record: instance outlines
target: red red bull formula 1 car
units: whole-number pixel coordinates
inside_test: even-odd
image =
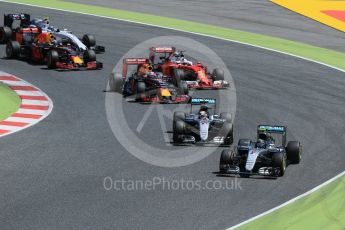
[[[102,63],[96,61],[96,56],[95,51],[90,49],[86,50],[80,50],[72,44],[61,41],[57,41],[54,35],[49,32],[42,32],[40,28],[34,27],[28,27],[27,24],[30,20],[30,16],[26,14],[8,14],[4,16],[4,27],[1,27],[0,39],[2,42],[6,40],[6,54],[7,58],[24,58],[27,60],[37,62],[42,62],[47,64],[48,68],[64,70],[77,70],[86,69],[84,70],[98,69],[102,68]],[[12,29],[12,25],[15,20],[20,20],[20,27],[16,29]]]
[[[114,74],[111,78],[109,84],[112,91],[121,92],[126,98],[134,98],[135,101],[143,103],[186,103],[190,100],[189,91],[186,83],[181,83],[178,88],[171,82],[171,78],[165,76],[161,73],[152,71],[153,69],[148,58],[127,58],[123,60],[122,74]],[[129,67],[135,67],[134,73],[129,76],[127,75]]]
[[[155,70],[161,72],[167,76],[173,77],[177,86],[180,81],[185,81],[189,88],[196,89],[223,89],[229,87],[229,83],[224,80],[224,71],[218,68],[214,69],[212,73],[208,72],[207,66],[206,66],[199,62],[195,64],[185,58],[182,50],[177,52],[175,47],[151,47],[149,59],[153,63]]]

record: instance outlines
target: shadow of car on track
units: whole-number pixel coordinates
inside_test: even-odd
[[[243,176],[235,174],[224,174],[218,171],[213,172],[211,173],[216,175],[216,177],[221,177],[234,178],[238,177],[237,178],[249,179],[253,179],[255,180],[257,179],[274,180],[278,179],[278,177],[274,177],[264,176],[251,175],[250,177]]]

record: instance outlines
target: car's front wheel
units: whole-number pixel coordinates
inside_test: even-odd
[[[52,50],[48,52],[47,57],[47,64],[48,68],[53,69],[55,69],[59,58],[58,52],[56,50]]]
[[[272,159],[272,166],[280,169],[279,170],[278,176],[281,177],[285,174],[286,168],[286,159],[283,153],[281,152],[273,154]]]
[[[177,120],[175,123],[174,127],[173,128],[173,142],[176,143],[181,143],[182,141],[181,134],[182,136],[185,132],[186,127],[185,126],[185,122],[181,120]]]
[[[221,154],[220,158],[219,169],[220,172],[226,172],[229,167],[234,164],[233,160],[234,156],[234,152],[232,150],[228,149],[224,149]]]

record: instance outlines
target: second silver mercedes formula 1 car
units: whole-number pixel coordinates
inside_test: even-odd
[[[203,145],[207,144],[222,145],[231,145],[233,141],[233,130],[232,117],[230,113],[220,113],[220,115],[215,113],[216,109],[216,99],[208,98],[191,98],[191,111],[189,115],[183,112],[175,112],[173,119],[173,140],[175,144],[198,144]],[[197,111],[193,110],[194,106],[199,106]]]

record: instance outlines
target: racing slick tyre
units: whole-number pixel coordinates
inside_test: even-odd
[[[179,95],[189,95],[189,89],[187,83],[184,81],[180,81],[179,88],[178,86],[179,90],[178,91]]]
[[[226,122],[223,125],[222,129],[223,133],[224,141],[224,145],[231,145],[233,142],[233,127],[232,123]]]
[[[177,111],[175,113],[174,111],[173,120],[176,121],[180,120],[184,121],[186,114],[185,112]]]
[[[216,81],[224,80],[224,71],[221,69],[217,68],[213,70],[212,77],[213,75],[213,80]]]
[[[183,135],[185,132],[185,122],[180,120],[178,120],[177,122],[176,120],[175,126],[173,128],[173,142],[176,143],[180,143],[182,142],[182,138],[181,140],[180,135]]]
[[[225,121],[231,123],[232,121],[232,117],[231,113],[227,113],[223,112],[224,113],[220,113],[220,118],[225,119]]]
[[[145,82],[137,82],[137,94],[141,94],[145,93],[146,89],[146,85]]]
[[[136,99],[139,100],[140,100],[144,94],[146,96],[145,94],[146,90],[146,86],[145,82],[143,82],[140,81],[138,82],[137,83]]]
[[[301,147],[300,142],[296,141],[289,141],[286,149],[287,155],[288,160],[293,164],[299,164],[301,160]]]
[[[177,111],[175,113],[174,111],[173,120],[173,128],[174,130],[177,121],[183,121],[185,120],[185,116],[186,116],[185,112]]]
[[[283,153],[282,152],[278,152],[278,153],[273,154],[272,159],[272,166],[278,168],[279,168],[279,172],[277,176],[281,177],[285,174],[286,168],[286,159]]]
[[[87,64],[87,62],[91,62],[96,61],[96,54],[94,50],[86,50],[84,54],[84,60]]]
[[[57,61],[58,63],[59,57],[58,52],[56,50],[52,50],[48,52],[47,57],[47,65],[49,69],[55,69],[56,67]]]
[[[16,41],[9,41],[6,46],[6,57],[9,58],[18,58],[20,54],[20,44]]]
[[[96,45],[96,41],[94,36],[92,35],[85,34],[82,38],[82,41],[85,46],[87,46],[87,48],[88,48],[92,47]]]
[[[10,28],[6,26],[5,27],[1,27],[0,30],[0,44],[6,44],[12,36],[12,32],[11,28]]]
[[[240,139],[238,142],[238,146],[241,147],[249,147],[251,143],[251,140],[249,139]]]
[[[123,83],[123,79],[121,74],[120,73],[117,73],[110,75],[109,84],[110,91],[120,93],[122,93]]]
[[[234,164],[233,160],[234,156],[234,152],[233,151],[228,149],[224,149],[221,154],[219,167],[219,171],[222,173],[226,172],[229,167]]]
[[[174,72],[174,82],[175,80],[174,84],[178,87],[180,86],[181,81],[185,80],[184,79],[185,74],[183,70],[181,69],[175,69]]]

